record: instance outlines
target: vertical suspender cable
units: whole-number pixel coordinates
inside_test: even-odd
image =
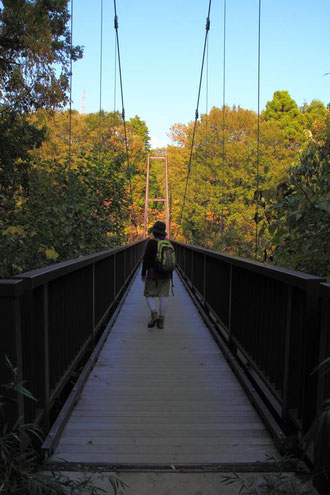
[[[99,84],[99,110],[100,122],[101,120],[102,100],[102,86],[103,66],[103,0],[101,0],[100,13],[100,63]]]
[[[256,175],[256,201],[255,224],[255,259],[258,260],[258,226],[259,204],[259,181],[260,158],[260,57],[260,51],[261,29],[261,0],[259,0],[258,17],[258,106],[257,113],[258,111],[257,124],[257,152]]]
[[[114,114],[116,111],[116,101],[117,83],[117,48],[116,37],[115,40],[115,56],[114,73]]]
[[[100,0],[100,56],[99,89],[99,141],[98,158],[100,161],[100,155],[102,147],[102,90],[103,68],[103,0]]]
[[[207,189],[208,173],[208,95],[209,73],[209,48],[208,41],[207,41],[206,64],[206,101],[205,124],[205,195],[204,193],[205,201],[205,234],[207,229],[207,211],[208,203],[207,199],[208,199],[207,195],[208,191]]]
[[[116,34],[116,41],[118,61],[119,72],[120,82],[121,93],[122,109],[122,115],[124,128],[125,142],[126,151],[127,167],[128,172],[129,182],[131,201],[132,208],[133,206],[132,186],[131,181],[131,174],[129,158],[128,145],[127,132],[125,116],[124,100],[123,93],[122,73],[121,68],[120,49],[119,45],[118,24],[118,19],[116,5],[116,0],[114,0],[114,9],[115,15],[114,22],[114,26]]]
[[[202,59],[202,63],[200,75],[199,87],[195,115],[195,119],[192,140],[189,159],[187,171],[186,181],[184,194],[182,206],[179,223],[182,224],[182,218],[185,205],[186,201],[186,196],[189,178],[191,170],[191,164],[193,152],[196,130],[197,122],[199,115],[198,111],[200,98],[201,89],[203,74],[204,65],[206,49],[208,34],[210,27],[210,20],[211,0],[209,0],[208,13],[206,21],[206,30],[204,42],[203,54]]]
[[[68,247],[68,258],[71,259],[71,235],[72,231],[71,218],[71,207],[72,197],[71,199],[72,189],[71,169],[72,161],[72,84],[73,62],[72,52],[73,48],[73,0],[71,0],[71,12],[70,35],[70,66],[69,89],[69,128],[68,151],[68,180],[67,203],[68,227],[68,240],[69,238]]]
[[[222,117],[222,163],[221,186],[221,248],[223,248],[223,243],[222,239],[224,231],[224,168],[226,159],[225,150],[225,109],[226,87],[226,0],[224,0],[223,23],[223,94]]]

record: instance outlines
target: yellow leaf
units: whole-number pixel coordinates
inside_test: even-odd
[[[51,259],[55,261],[56,261],[59,256],[59,255],[54,248],[50,248],[45,250],[46,257],[47,259]]]
[[[15,226],[11,226],[7,228],[2,232],[2,235],[15,234],[24,235],[24,230],[20,227]]]

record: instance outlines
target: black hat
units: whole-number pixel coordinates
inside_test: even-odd
[[[155,234],[165,235],[167,235],[166,230],[166,225],[165,223],[160,221],[156,221],[152,228],[149,230]]]

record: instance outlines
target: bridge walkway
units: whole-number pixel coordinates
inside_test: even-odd
[[[230,463],[264,462],[267,453],[273,454],[277,453],[270,436],[222,354],[177,275],[175,275],[175,297],[170,297],[168,315],[163,330],[146,328],[148,313],[143,294],[143,285],[138,274],[81,395],[62,433],[60,441],[54,454],[53,460],[92,464],[146,464],[157,465],[196,464],[200,465]]]

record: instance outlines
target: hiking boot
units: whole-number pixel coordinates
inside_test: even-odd
[[[149,321],[148,324],[148,328],[153,328],[155,325],[158,319],[158,313],[156,312],[151,312],[151,316]]]
[[[159,329],[163,329],[164,327],[164,317],[160,316],[157,321],[157,326]]]

